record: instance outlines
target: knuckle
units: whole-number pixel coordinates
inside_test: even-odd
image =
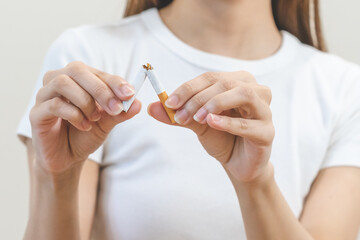
[[[246,103],[247,102],[251,102],[254,98],[255,94],[253,89],[251,87],[244,85],[238,87],[238,93],[242,96],[244,97]]]
[[[103,97],[101,96],[105,96],[105,95],[108,91],[107,92],[108,88],[103,84],[98,84],[94,87],[93,91],[93,95],[94,93],[95,98],[99,99]]]
[[[240,76],[241,74],[241,78],[248,82],[252,82],[256,81],[255,77],[250,72],[246,71],[242,71],[244,70],[240,71],[239,72]]]
[[[263,93],[265,100],[268,104],[270,104],[272,100],[272,93],[270,88],[266,86],[262,86],[263,92]]]
[[[110,75],[105,72],[98,69],[94,69],[94,74],[100,78],[105,79]]]
[[[273,123],[272,122],[272,112],[269,106],[265,103],[263,103],[264,105],[264,110],[262,111],[262,115],[261,119],[267,122]]]
[[[190,105],[198,107],[204,105],[204,104],[206,101],[205,97],[201,95],[199,95],[194,97],[193,97],[191,101],[191,104]]]
[[[271,123],[273,122],[269,122],[265,121],[267,122],[262,122],[261,127],[261,131],[258,131],[256,135],[256,138],[259,143],[265,146],[267,146],[271,145],[275,136],[275,129],[273,124]]]
[[[76,122],[81,122],[83,120],[83,116],[80,112],[80,111],[76,109],[76,110],[71,111],[69,119],[69,121]]]
[[[58,75],[52,82],[52,83],[56,89],[62,89],[66,88],[69,84],[69,79],[67,75],[61,74],[62,75]]]
[[[249,127],[247,121],[243,119],[238,119],[237,124],[237,128],[243,130],[247,130]]]
[[[195,88],[190,82],[187,82],[183,84],[183,91],[187,93],[188,92],[192,92],[196,89]]]
[[[264,142],[268,143],[272,143],[273,140],[275,136],[275,130],[274,125],[270,122],[266,127],[266,131],[264,131],[264,137],[263,135],[264,141]]]
[[[248,77],[253,75],[249,72],[244,70],[240,70],[242,71],[239,71],[239,75],[240,74],[245,77]]]
[[[112,87],[114,88],[115,87],[119,88],[124,85],[128,83],[122,78],[122,77],[114,75],[110,75],[106,77],[102,77],[102,79]]]
[[[49,110],[51,112],[55,112],[60,108],[62,104],[62,100],[58,97],[53,98],[51,101],[50,99]]]
[[[69,72],[73,74],[78,73],[84,70],[85,66],[85,64],[80,61],[72,61],[74,62],[70,62],[66,67],[66,68]]]
[[[220,96],[216,96],[212,98],[207,105],[208,105],[207,107],[212,111],[217,111],[218,109],[222,109],[223,104],[222,100]]]
[[[90,110],[92,109],[94,105],[93,104],[93,100],[90,96],[86,95],[82,97],[82,100],[79,107],[84,110]]]
[[[43,79],[43,86],[47,84],[51,81],[55,71],[53,70],[49,70],[51,71],[48,71],[44,74]]]
[[[275,136],[275,128],[273,124],[271,123],[269,131],[270,131],[270,139],[272,142]]]
[[[228,79],[223,79],[221,82],[221,84],[225,90],[229,90],[233,88],[234,86],[234,82]]]
[[[44,91],[44,87],[42,87],[37,91],[35,101],[37,105],[41,100],[43,91]]]
[[[216,72],[207,72],[203,74],[202,73],[201,78],[208,82],[212,84],[216,82],[218,78],[218,73]]]
[[[122,77],[114,75],[110,75],[109,77],[110,81],[120,84],[126,84],[127,82]]]

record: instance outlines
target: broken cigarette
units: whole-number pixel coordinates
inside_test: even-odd
[[[172,123],[175,123],[174,117],[175,113],[175,111],[165,106],[165,101],[167,100],[168,96],[165,90],[165,89],[157,76],[152,66],[151,66],[148,62],[147,65],[143,65],[141,69],[138,72],[134,80],[130,82],[129,83],[133,85],[135,89],[135,93],[133,97],[127,101],[123,101],[124,112],[125,111],[126,113],[134,101],[137,95],[147,76],[150,81],[162,104],[168,116]]]
[[[129,83],[134,87],[135,91],[135,93],[132,98],[126,101],[123,101],[123,104],[124,110],[126,113],[134,101],[145,80],[147,75],[146,70],[147,69],[141,68],[140,68],[134,80],[130,82]]]
[[[168,96],[165,90],[165,89],[157,76],[152,66],[148,63],[146,64],[148,65],[143,65],[143,68],[147,70],[147,76],[151,83],[155,91],[159,98],[161,103],[167,114],[172,123],[176,123],[175,122],[174,118],[175,112],[174,110],[167,107],[166,108],[165,102],[168,98]]]

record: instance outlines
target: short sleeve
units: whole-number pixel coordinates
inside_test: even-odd
[[[339,108],[337,114],[338,115],[336,123],[332,133],[326,156],[322,164],[322,168],[338,166],[347,166],[360,167],[360,67],[356,66],[348,72],[345,78],[341,80],[341,86],[338,87],[337,96],[339,104]]]
[[[31,124],[30,125],[29,115],[31,108],[34,106],[37,92],[42,86],[42,79],[44,75],[47,71],[59,69],[65,67],[69,63],[75,61],[81,61],[88,65],[93,66],[95,65],[94,58],[91,54],[91,51],[84,40],[81,36],[76,30],[70,29],[61,34],[59,38],[52,44],[48,50],[46,55],[38,78],[30,100],[28,104],[25,112],[22,117],[18,126],[17,131],[18,136],[22,136],[30,138],[32,137]],[[89,156],[89,160],[90,159],[98,163],[100,163],[102,159],[103,151],[103,146],[100,146],[96,151]]]

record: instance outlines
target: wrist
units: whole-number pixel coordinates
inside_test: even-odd
[[[238,191],[242,190],[240,191],[247,190],[245,191],[260,189],[264,189],[271,184],[274,180],[274,170],[273,166],[269,161],[265,167],[260,171],[258,175],[250,180],[244,181],[238,181],[228,173],[231,180],[237,192]]]
[[[50,193],[59,194],[76,192],[77,190],[83,163],[75,164],[70,168],[64,171],[58,172],[49,171],[49,170],[43,167],[41,163],[40,163],[34,159],[32,166],[32,179],[34,183],[37,190],[42,190],[46,191]]]

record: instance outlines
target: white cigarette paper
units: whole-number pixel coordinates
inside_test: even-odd
[[[138,93],[146,78],[147,76],[150,81],[152,85],[152,86],[157,94],[163,107],[167,114],[170,120],[173,124],[176,123],[174,118],[175,112],[173,109],[169,109],[165,104],[166,100],[167,100],[168,96],[163,86],[152,67],[151,64],[147,63],[147,65],[143,65],[142,67],[137,74],[136,78],[131,82],[129,83],[134,86],[135,90],[135,94],[134,95],[131,99],[127,101],[123,101],[124,110],[126,113],[134,101]]]
[[[132,98],[126,101],[123,101],[124,112],[125,111],[126,113],[131,106],[135,99],[143,84],[145,80],[147,75],[146,71],[147,70],[142,67],[141,67],[133,81],[129,82],[135,89],[135,93]]]
[[[147,69],[147,74],[148,78],[150,81],[156,93],[156,94],[160,94],[164,92],[165,90],[165,89],[157,76],[154,70],[153,69],[149,69],[148,71]]]
[[[168,108],[165,104],[165,103],[168,98],[168,96],[161,82],[157,76],[151,65],[152,64],[147,63],[147,65],[143,65],[144,69],[148,70],[147,71],[147,76],[149,79],[155,91],[156,92],[161,103],[169,118],[169,119],[173,124],[176,123],[175,120],[174,115],[175,117],[175,110]]]

